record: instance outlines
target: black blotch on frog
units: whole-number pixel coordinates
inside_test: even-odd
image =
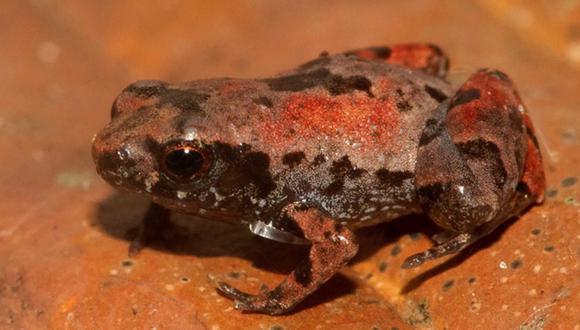
[[[318,154],[313,160],[311,163],[312,166],[316,167],[326,162],[326,157],[322,154]]]
[[[276,188],[276,185],[269,170],[270,162],[270,158],[266,153],[251,151],[250,147],[246,145],[238,146],[233,147],[227,144],[217,142],[212,145],[217,158],[231,165],[231,171],[223,178],[226,180],[234,180],[232,185],[236,187],[245,183],[250,183],[255,186],[258,197],[263,198]],[[220,186],[230,186],[230,184],[221,183]],[[238,178],[242,181],[234,181],[235,178]]]
[[[313,71],[282,76],[275,78],[261,80],[268,84],[271,89],[277,91],[285,91],[296,92],[320,86],[328,91],[332,95],[337,95],[350,93],[356,90],[366,92],[369,97],[374,97],[370,90],[372,84],[370,80],[363,76],[358,75],[346,77],[339,75],[332,74],[327,68],[321,68]]]
[[[453,108],[458,106],[464,104],[468,103],[481,97],[481,93],[480,90],[476,89],[465,89],[467,90],[462,90],[458,92],[456,96],[452,100],[450,108]]]
[[[159,101],[158,106],[161,107],[167,105],[174,106],[182,110],[186,111],[201,112],[201,104],[208,100],[210,96],[204,93],[198,93],[190,89],[176,89],[168,88],[166,84],[160,83],[155,85],[141,86],[137,84],[134,84],[126,88],[124,91],[132,93],[142,98],[159,97]]]
[[[346,178],[353,179],[360,177],[363,173],[367,172],[365,170],[356,168],[353,166],[348,156],[343,156],[340,160],[334,161],[329,171],[330,171],[331,175],[336,179],[342,179]]]
[[[444,128],[442,124],[435,119],[431,118],[432,119],[428,119],[423,130],[419,143],[419,146],[423,146],[429,144],[433,140],[442,134]]]
[[[507,179],[507,173],[504,167],[499,147],[494,143],[481,139],[477,139],[467,142],[461,143],[457,143],[456,146],[459,151],[467,161],[480,161],[485,164],[486,164],[497,186],[501,188]]]
[[[342,179],[337,179],[332,182],[326,187],[324,188],[323,192],[326,196],[330,196],[338,194],[342,192],[344,185],[344,180]]]
[[[201,104],[206,102],[210,98],[209,94],[197,93],[191,90],[168,89],[162,93],[159,102],[159,107],[163,106],[168,105],[176,107],[182,111],[193,112],[202,112]]]
[[[378,179],[380,184],[386,187],[395,187],[402,186],[405,180],[411,179],[415,178],[414,177],[413,173],[404,171],[390,171],[383,168],[376,171],[375,174]]]
[[[282,159],[282,163],[292,168],[299,165],[305,158],[305,153],[301,151],[297,151],[299,152],[293,152],[285,154]]]
[[[440,90],[431,86],[427,85],[425,85],[424,88],[426,92],[427,92],[429,96],[439,103],[443,102],[444,101],[448,98],[448,96]]]

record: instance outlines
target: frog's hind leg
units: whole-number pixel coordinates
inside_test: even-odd
[[[303,232],[305,238],[309,240],[312,244],[308,257],[299,264],[290,275],[285,278],[277,287],[270,291],[263,287],[258,295],[251,295],[238,290],[223,282],[218,283],[219,290],[228,297],[235,300],[235,308],[243,311],[264,313],[275,315],[286,313],[328,280],[358,252],[358,246],[355,235],[351,230],[332,219],[324,215],[316,209],[304,209],[293,206],[287,207],[287,215],[294,220]]]
[[[543,188],[543,173],[537,143],[530,142],[534,139],[529,119],[511,80],[504,73],[493,70],[480,70],[469,78],[453,97],[442,104],[427,121],[419,143],[417,156],[415,184],[420,202],[424,210],[438,225],[451,233],[445,241],[439,241],[435,247],[411,257],[405,262],[404,267],[414,267],[426,261],[459,251],[492,231],[500,224],[540,199]]]
[[[398,44],[390,46],[364,48],[346,52],[345,55],[356,56],[365,59],[383,61],[390,64],[400,65],[405,67],[422,71],[430,75],[437,76],[442,78],[446,77],[449,67],[449,58],[439,47],[431,44],[415,43],[410,43],[406,44]]]

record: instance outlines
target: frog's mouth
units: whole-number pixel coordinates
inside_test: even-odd
[[[261,221],[257,221],[249,224],[250,231],[256,235],[272,240],[280,242],[301,245],[311,244],[307,239],[297,236],[290,232],[282,230],[278,228],[274,227],[272,223],[265,223]]]

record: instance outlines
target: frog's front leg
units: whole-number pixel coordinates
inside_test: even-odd
[[[441,227],[448,231],[437,238],[437,246],[407,259],[402,267],[411,268],[421,264],[425,261],[457,252],[494,230],[500,224],[519,213],[532,203],[541,200],[544,184],[539,151],[527,113],[510,79],[502,72],[491,70],[480,70],[469,78],[453,97],[442,104],[427,122],[420,140],[417,157],[415,182],[420,202],[425,212]]]
[[[430,75],[437,76],[442,78],[446,77],[449,67],[449,58],[439,47],[431,44],[417,43],[408,43],[404,44],[397,44],[388,46],[364,48],[346,52],[345,55],[356,56],[364,59],[382,61],[386,63],[400,65],[408,68],[422,71]]]
[[[138,230],[137,236],[131,241],[128,252],[129,257],[136,257],[142,249],[154,239],[166,228],[171,224],[170,219],[170,210],[151,201]]]
[[[305,209],[293,206],[287,208],[286,214],[295,221],[306,237],[312,244],[308,257],[299,264],[290,275],[274,289],[270,291],[264,288],[260,294],[252,295],[240,291],[223,282],[218,283],[219,290],[234,301],[236,309],[249,312],[258,312],[273,315],[283,314],[289,311],[329,279],[355,256],[358,250],[358,245],[355,235],[351,230],[332,219],[324,215],[320,211],[311,208]]]

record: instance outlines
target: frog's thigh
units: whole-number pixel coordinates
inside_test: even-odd
[[[417,158],[416,183],[420,201],[426,213],[440,226],[448,230],[459,233],[471,232],[485,224],[498,221],[496,217],[514,193],[522,174],[527,146],[526,127],[524,123],[525,110],[511,80],[504,74],[498,71],[480,70],[469,78],[452,98],[441,105],[432,118],[428,120],[420,141]]]
[[[441,77],[446,77],[449,66],[449,60],[447,55],[438,47],[432,44],[412,43],[407,44],[398,44],[390,46],[364,48],[351,51],[344,53],[347,55],[357,56],[365,59],[383,61],[390,64],[395,64],[423,71],[428,74]]]

